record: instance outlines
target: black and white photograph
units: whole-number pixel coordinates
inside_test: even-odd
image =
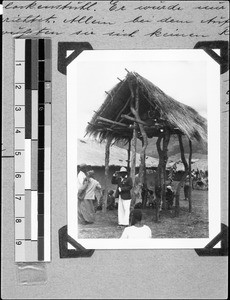
[[[174,248],[202,248],[220,232],[220,106],[220,76],[219,65],[202,50],[181,50],[123,50],[83,51],[67,68],[67,207],[68,233],[87,249],[135,249]]]
[[[221,1],[81,0],[3,0],[0,9],[2,20],[2,157],[1,288],[2,299],[228,299],[228,290],[229,178],[229,1]]]

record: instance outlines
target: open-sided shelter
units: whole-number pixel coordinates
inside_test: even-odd
[[[129,143],[132,155],[130,160],[131,174],[133,179],[135,175],[135,165],[136,139],[139,138],[142,142],[141,161],[139,175],[142,183],[144,182],[145,162],[145,152],[148,142],[148,138],[159,137],[156,144],[159,156],[158,175],[158,186],[161,190],[161,197],[164,203],[165,197],[165,190],[167,155],[167,148],[171,135],[177,135],[179,141],[182,161],[185,167],[185,173],[181,181],[184,181],[191,168],[192,148],[192,140],[196,139],[200,142],[207,142],[207,121],[195,110],[191,107],[180,102],[165,94],[162,90],[146,79],[135,72],[127,72],[126,77],[122,80],[113,88],[108,92],[105,101],[94,115],[86,128],[87,135],[91,135],[100,140],[107,140],[106,160],[108,169],[109,157],[109,146],[112,141],[124,141]],[[189,164],[187,162],[184,155],[184,151],[182,139],[182,135],[186,135],[189,140],[190,149]],[[177,214],[179,211],[179,195],[181,183],[180,183],[176,192],[176,202]],[[190,211],[191,209],[191,192],[190,194]]]

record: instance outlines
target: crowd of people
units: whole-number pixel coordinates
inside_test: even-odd
[[[109,190],[107,201],[107,209],[116,209],[115,198],[118,198],[118,223],[117,227],[124,229],[124,230],[121,236],[122,239],[133,238],[151,238],[151,229],[142,223],[142,214],[141,210],[135,209],[131,212],[130,210],[131,200],[131,192],[133,185],[131,177],[129,176],[126,168],[121,167],[120,171],[113,174],[111,182],[117,185],[115,196],[113,190]],[[87,165],[83,164],[78,167],[77,181],[78,195],[78,222],[85,225],[95,223],[95,215],[97,210],[101,203],[98,201],[97,192],[101,190],[101,185],[94,177],[94,170],[88,170]]]
[[[151,236],[151,230],[146,227],[149,227],[141,223],[142,214],[140,209],[144,207],[156,208],[157,200],[161,198],[161,187],[150,188],[146,185],[141,184],[139,178],[138,173],[135,177],[134,185],[125,167],[121,167],[120,170],[115,172],[112,177],[111,183],[116,185],[116,191],[110,189],[107,196],[107,210],[117,210],[118,222],[117,227],[124,229],[122,236],[122,238],[129,238],[141,236],[144,238]],[[78,222],[85,225],[94,223],[97,210],[102,210],[105,196],[100,183],[95,178],[95,174],[93,170],[89,169],[86,164],[81,164],[78,168],[77,177],[78,199]],[[171,185],[167,185],[165,193],[166,205],[166,209],[171,210],[174,203],[175,193]],[[189,177],[187,176],[184,185],[184,200],[188,200],[189,196]],[[131,208],[132,197],[131,192],[133,192],[135,196],[135,206]],[[162,209],[162,201],[159,208]],[[197,173],[195,177],[199,177]]]

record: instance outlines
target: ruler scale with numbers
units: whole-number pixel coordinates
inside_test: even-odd
[[[14,92],[14,139],[15,175],[15,258],[16,262],[50,261],[50,200],[51,186],[50,188],[51,150],[51,39],[15,39],[15,69]]]

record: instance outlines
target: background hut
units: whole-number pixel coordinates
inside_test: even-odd
[[[107,140],[105,169],[108,170],[109,158],[109,147],[112,141],[123,141],[129,143],[132,156],[130,159],[131,163],[131,174],[134,180],[135,173],[136,141],[139,138],[142,142],[142,149],[140,155],[141,160],[139,174],[141,182],[144,183],[145,177],[145,155],[148,142],[148,138],[157,137],[156,147],[158,151],[159,157],[157,185],[161,189],[160,200],[165,201],[165,196],[166,168],[168,157],[167,153],[169,140],[171,135],[177,135],[180,147],[181,155],[181,159],[184,165],[185,172],[178,186],[176,193],[176,213],[178,216],[179,210],[179,196],[181,184],[190,172],[192,155],[192,141],[195,139],[201,143],[207,141],[207,121],[191,107],[181,103],[166,94],[151,82],[134,72],[128,72],[124,80],[122,80],[112,89],[108,92],[105,101],[94,115],[86,129],[87,134],[97,137],[100,141]],[[190,149],[189,162],[185,160],[184,149],[182,139],[183,134],[187,137],[189,141]],[[191,187],[190,189],[190,207],[191,205]]]
[[[85,139],[78,139],[77,144],[77,159],[78,165],[85,163],[92,168],[95,172],[95,177],[100,183],[103,189],[105,189],[105,151],[106,143],[104,142],[99,143],[95,140]],[[112,175],[122,167],[127,167],[127,150],[116,146],[115,144],[110,147],[110,163],[108,175],[109,181],[108,179],[108,184],[107,189],[115,189],[115,186],[111,182]],[[148,169],[147,176],[147,181],[149,185],[154,181],[152,177],[153,171],[157,169],[158,163],[158,159],[148,156],[146,159],[146,168]],[[136,172],[138,172],[139,166],[140,156],[137,152],[136,168]]]

